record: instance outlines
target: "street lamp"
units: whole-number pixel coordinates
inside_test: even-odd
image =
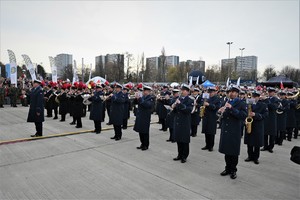
[[[239,49],[241,52],[241,71],[243,74],[243,50],[245,50],[245,48],[239,48]]]
[[[232,42],[228,42],[225,44],[229,45],[229,60],[230,58],[230,45],[234,43]]]
[[[228,67],[228,77],[232,77],[230,76],[231,74],[231,67],[229,63],[229,60],[228,61],[228,65],[227,63]],[[226,43],[229,47],[229,58],[228,59],[230,59],[230,45],[234,43],[232,42],[228,42]]]

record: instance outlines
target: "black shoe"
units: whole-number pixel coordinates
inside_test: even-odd
[[[106,125],[113,125],[110,123],[106,123]]]
[[[148,149],[148,147],[142,147],[141,150],[144,151]]]
[[[60,120],[60,122],[64,122],[66,120]]]
[[[271,149],[267,150],[271,153],[273,153],[273,150]]]
[[[58,117],[54,117],[53,119],[56,120],[54,119],[58,119]]]
[[[265,148],[263,148],[259,151],[267,151],[269,149]]]
[[[34,134],[36,135],[31,135],[31,137],[42,137],[42,135]]]
[[[281,142],[277,144],[280,146],[282,146],[282,142]]]
[[[245,159],[245,162],[249,162],[253,160],[249,158],[249,157]]]
[[[213,148],[209,148],[208,151],[212,152],[213,150]]]
[[[258,160],[254,160],[254,163],[258,165],[259,163],[259,161]]]
[[[169,139],[167,140],[165,141],[167,142],[171,142],[171,140]]]
[[[231,180],[232,179],[236,179],[237,177],[237,176],[236,172],[232,172],[230,175]]]
[[[122,139],[119,137],[114,139],[117,141]]]
[[[177,157],[172,159],[175,161],[181,160],[181,159],[178,155]]]
[[[200,148],[203,150],[208,150],[208,147],[204,146],[206,147]]]
[[[160,130],[159,128],[159,131],[163,131],[162,127]]]
[[[291,138],[286,139],[289,141],[291,141]]]
[[[71,122],[70,125],[75,125],[76,123],[75,122]]]
[[[109,139],[116,139],[116,136],[112,137]]]
[[[182,160],[181,158],[181,163],[185,163],[186,161],[186,159],[184,157]]]
[[[99,134],[101,133],[101,131],[97,131],[94,133]]]
[[[171,143],[175,143],[175,141],[171,141]]]
[[[230,172],[226,170],[225,170],[219,174],[222,176],[225,176],[230,174]]]
[[[123,130],[124,128],[124,130],[128,128],[126,127],[122,127]]]
[[[195,137],[198,136],[194,134],[190,136]]]
[[[46,116],[47,118],[51,118],[53,116]]]
[[[163,132],[166,132],[167,130],[168,129],[163,129]]]
[[[297,139],[297,137],[295,136],[292,138]]]
[[[82,126],[76,126],[76,128],[82,128]]]
[[[142,145],[138,147],[135,148],[139,149],[142,149],[144,147]]]

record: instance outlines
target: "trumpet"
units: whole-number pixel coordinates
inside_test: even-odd
[[[253,119],[250,115],[252,111],[252,104],[249,103],[248,106],[248,115],[246,119],[245,120],[246,130],[248,134],[250,134],[252,130],[252,127]]]

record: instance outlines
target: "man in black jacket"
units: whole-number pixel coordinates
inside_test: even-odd
[[[43,135],[43,124],[42,124],[44,121],[44,98],[43,91],[40,85],[41,83],[42,82],[38,80],[34,80],[33,87],[31,91],[30,98],[30,104],[29,111],[28,115],[27,122],[34,122],[35,124],[36,130],[36,134],[30,136],[33,137],[38,137]]]
[[[94,125],[95,129],[94,131],[97,135],[98,134],[101,132],[101,125],[102,115],[103,103],[102,98],[103,100],[103,95],[102,88],[101,84],[97,84],[96,86],[96,90],[93,94],[88,100],[92,102],[91,107],[90,116],[90,120],[92,120],[94,121]]]
[[[139,133],[140,140],[141,144],[137,149],[146,150],[149,148],[149,131],[151,118],[151,114],[152,108],[154,104],[154,100],[150,94],[152,88],[148,86],[144,86],[143,89],[143,94],[142,98],[138,93],[136,93],[135,98],[135,102],[138,106],[134,128],[133,130]]]

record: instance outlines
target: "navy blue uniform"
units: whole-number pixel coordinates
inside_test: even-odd
[[[154,102],[153,98],[149,95],[139,98],[134,100],[135,102],[138,106],[136,114],[136,118],[133,130],[139,133],[139,134],[141,145],[140,147],[143,149],[143,148],[148,149],[149,145],[149,132],[151,117],[151,113],[154,103]]]
[[[39,86],[37,87],[32,89],[30,95],[30,104],[29,111],[28,115],[27,122],[34,122],[36,127],[36,136],[41,136],[43,135],[42,128],[42,122],[44,122],[44,96],[42,88]]]

